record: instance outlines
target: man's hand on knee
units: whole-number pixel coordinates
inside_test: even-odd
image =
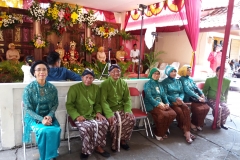
[[[85,118],[83,116],[79,116],[75,119],[80,122],[86,121],[85,120]]]
[[[134,115],[131,113],[125,113],[125,118],[128,118],[132,120],[135,119]]]
[[[98,113],[96,115],[96,120],[102,121],[107,119],[102,115],[103,114]]]
[[[113,125],[115,120],[115,117],[113,116],[109,118],[108,119],[109,125]]]

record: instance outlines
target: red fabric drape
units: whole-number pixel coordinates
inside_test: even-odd
[[[128,21],[131,15],[131,11],[127,11],[129,12],[126,12],[125,16],[125,20],[123,26],[123,30],[125,30],[128,23]],[[124,44],[123,43],[123,41],[121,37],[120,38],[120,45]]]
[[[194,76],[195,64],[196,57],[195,56],[195,52],[197,48],[199,33],[200,14],[201,10],[201,1],[199,0],[185,0],[186,17],[187,17],[188,24],[184,25],[185,30],[188,38],[193,50],[192,59],[192,64],[191,62],[192,68],[192,76]],[[181,4],[179,1],[181,1],[183,0],[176,0],[179,8],[181,7],[180,4]],[[183,21],[183,13],[181,10],[179,13]]]
[[[105,21],[107,22],[111,22],[116,23],[116,21],[115,16],[113,12],[106,11],[102,11],[102,13],[103,13],[105,17]]]
[[[125,20],[123,30],[125,30],[128,22],[131,15],[131,11],[127,11],[129,12],[126,12],[125,16]]]

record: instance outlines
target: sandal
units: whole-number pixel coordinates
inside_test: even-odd
[[[160,141],[163,141],[163,138],[155,135],[156,139]]]
[[[165,139],[169,138],[168,137],[166,133],[162,138]]]
[[[190,133],[190,136],[192,140],[195,140],[196,138],[194,135]]]
[[[199,126],[195,128],[199,131],[202,131],[203,129]]]
[[[191,138],[189,139],[186,138],[186,142],[189,144],[191,144],[193,141]]]

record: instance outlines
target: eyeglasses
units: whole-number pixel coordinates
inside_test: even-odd
[[[40,72],[41,71],[46,72],[48,70],[45,68],[39,68],[34,71]]]

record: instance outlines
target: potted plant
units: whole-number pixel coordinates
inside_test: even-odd
[[[25,63],[23,62],[7,61],[2,61],[4,62],[0,62],[0,83],[17,82],[22,82],[23,80],[23,73],[21,69],[21,66]]]
[[[139,40],[134,36],[129,33],[128,34],[125,30],[121,30],[118,34],[122,39],[125,44],[126,41],[133,40],[137,40],[135,41]]]
[[[144,70],[144,72],[148,69],[150,70],[154,67],[156,63],[161,61],[160,57],[158,56],[164,53],[163,51],[155,52],[153,51],[149,53],[145,53],[145,58],[142,62]]]
[[[118,62],[119,67],[120,65],[121,71],[121,77],[122,77],[127,79],[129,74],[128,70],[129,66],[133,63],[130,61],[126,62],[122,61],[120,62]]]

